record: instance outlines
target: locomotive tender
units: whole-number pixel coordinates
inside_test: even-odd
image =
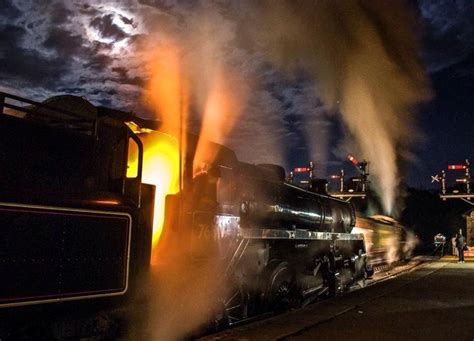
[[[58,96],[41,103],[0,92],[0,158],[2,173],[0,177],[0,273],[5,280],[0,281],[0,313],[20,307],[56,302],[79,301],[127,295],[150,266],[154,186],[142,183],[143,148],[139,138],[124,122],[141,120],[132,114],[92,105],[83,99],[73,96]],[[335,295],[370,274],[363,235],[350,233],[355,223],[355,213],[350,203],[295,186],[285,181],[285,171],[279,166],[266,164],[252,165],[239,161],[231,149],[209,142],[207,147],[214,150],[215,157],[203,172],[193,176],[193,161],[198,139],[188,137],[181,192],[168,196],[162,240],[176,246],[194,263],[215,257],[223,265],[222,276],[231,290],[221,299],[226,324],[232,324],[255,314],[296,304],[306,304],[321,296]],[[131,162],[138,164],[136,174],[127,174],[127,167]]]
[[[30,322],[47,315],[42,307],[50,309],[68,306],[68,310],[81,310],[95,298],[97,303],[106,301],[111,302],[128,295],[137,284],[137,279],[148,270],[151,248],[154,186],[141,183],[143,150],[141,141],[124,123],[130,114],[94,106],[82,98],[71,96],[58,96],[41,103],[0,92],[0,278],[0,332],[12,327],[12,321],[18,320],[19,314],[32,315]],[[138,151],[135,162],[139,164],[137,174],[127,175],[128,149],[132,147]]]

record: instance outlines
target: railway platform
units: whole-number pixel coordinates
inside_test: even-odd
[[[465,264],[459,264],[453,256],[446,256],[439,259],[426,262],[411,269],[407,269],[398,274],[389,274],[364,288],[297,310],[256,322],[238,327],[203,338],[203,340],[367,340],[474,340],[474,257],[467,257]]]

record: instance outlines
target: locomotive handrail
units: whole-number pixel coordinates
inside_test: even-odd
[[[139,137],[134,133],[130,130],[130,138],[137,144],[138,152],[138,165],[137,174],[136,178],[140,180],[141,183],[142,173],[143,157],[144,151],[143,144]]]
[[[55,119],[50,124],[55,124],[65,123],[77,126],[77,128],[84,129],[84,124],[90,124],[91,126],[90,131],[91,135],[95,135],[97,131],[97,118],[87,118],[77,113],[55,107],[48,104],[38,102],[18,96],[10,94],[4,92],[0,92],[0,114],[7,114],[4,109],[7,108],[37,116],[47,117],[45,118]],[[46,109],[54,113],[65,115],[70,117],[59,119],[50,113],[44,112],[39,112],[39,111],[6,102],[9,99],[35,106],[35,109],[39,108]]]
[[[282,239],[305,240],[347,240],[345,241],[354,240],[364,240],[364,235],[361,233],[343,233],[325,232],[321,232],[297,229],[295,230],[269,229],[263,228],[240,228],[239,233],[243,238],[250,239]]]

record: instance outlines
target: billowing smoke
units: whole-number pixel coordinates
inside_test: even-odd
[[[370,161],[374,185],[382,200],[384,209],[387,213],[392,212],[400,176],[397,167],[401,155],[405,155],[416,137],[413,115],[417,105],[428,98],[430,94],[429,86],[418,57],[416,36],[414,31],[415,17],[405,1],[314,1],[292,0],[275,2],[267,1],[258,5],[258,16],[264,27],[257,30],[260,43],[266,47],[275,63],[290,71],[304,71],[311,74],[317,82],[317,92],[329,110],[339,111],[348,130],[361,152],[361,157]]]

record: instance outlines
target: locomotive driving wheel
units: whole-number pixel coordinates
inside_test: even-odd
[[[266,276],[263,277],[266,285],[266,289],[264,292],[264,299],[267,305],[270,310],[281,311],[287,310],[290,306],[291,294],[294,277],[290,268],[288,262],[273,261],[268,264],[266,271]]]
[[[248,292],[243,285],[235,284],[226,296],[218,298],[215,309],[211,315],[207,322],[207,332],[216,332],[238,323],[244,320],[248,317],[248,312],[249,296]]]
[[[246,319],[248,316],[248,312],[249,294],[244,285],[235,285],[233,289],[230,293],[224,300],[224,311],[227,324],[231,326],[241,321]]]

